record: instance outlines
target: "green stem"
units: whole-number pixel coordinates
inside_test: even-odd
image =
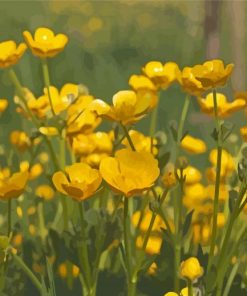
[[[227,280],[227,281],[224,291],[223,296],[228,296],[229,294],[230,289],[234,279],[238,270],[238,268],[240,264],[240,262],[236,262],[238,263],[235,263],[233,267]],[[220,294],[218,295],[220,296]]]
[[[46,58],[43,58],[42,61],[42,67],[43,75],[45,86],[47,90],[48,97],[51,108],[51,109],[53,116],[56,116],[53,105],[50,92],[50,81],[49,72],[48,63]]]
[[[159,99],[157,103],[157,104],[154,109],[153,109],[151,114],[150,129],[151,145],[151,151],[149,152],[153,153],[153,148],[154,136],[156,129],[157,119],[158,113],[158,109]]]
[[[12,222],[11,224],[12,218],[12,208],[11,206],[12,202],[10,198],[8,201],[8,234],[7,232],[8,237],[10,237],[12,226]]]
[[[189,279],[187,283],[188,287],[188,296],[193,296],[193,287],[191,279],[190,281]]]
[[[13,257],[15,261],[19,266],[25,273],[27,275],[34,285],[39,291],[42,295],[42,285],[38,279],[29,268],[20,257],[14,254],[12,254]]]
[[[175,252],[174,261],[174,290],[178,293],[180,289],[180,285],[179,270],[181,255],[181,242],[180,235],[181,229],[179,221],[181,221],[182,207],[182,196],[178,193],[176,197],[174,200],[174,211],[175,229],[174,254]],[[180,153],[181,138],[182,140],[185,122],[189,109],[189,107],[191,99],[190,94],[185,97],[184,103],[181,114],[177,132],[177,139],[175,153],[175,162],[178,158]]]
[[[84,204],[83,202],[79,202],[79,210],[81,226],[81,240],[82,238],[81,245],[80,253],[82,261],[81,259],[81,266],[88,289],[88,296],[90,295],[92,287],[91,274],[91,270],[89,262],[89,257],[87,245],[87,240],[86,225],[84,216],[85,216],[84,208]]]
[[[213,93],[214,109],[215,123],[217,134],[217,156],[216,175],[215,188],[214,197],[213,216],[212,231],[210,249],[209,253],[208,268],[208,272],[210,272],[211,264],[212,266],[212,261],[214,254],[217,232],[217,218],[219,207],[219,194],[220,182],[221,170],[222,148],[222,135],[219,118],[218,116],[217,95],[216,91],[214,88]]]
[[[130,146],[133,151],[137,151],[136,150],[133,143],[128,131],[126,127],[126,126],[121,123],[120,124],[121,126],[127,139]]]

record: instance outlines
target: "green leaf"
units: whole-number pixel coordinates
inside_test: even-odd
[[[165,152],[160,156],[158,157],[158,161],[160,170],[162,170],[168,162],[170,158],[170,152]]]
[[[194,210],[191,211],[187,214],[184,222],[183,229],[182,234],[183,232],[183,237],[185,237],[189,230],[191,224],[192,218],[192,217]]]

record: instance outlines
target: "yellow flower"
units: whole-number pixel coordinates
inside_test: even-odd
[[[148,229],[151,221],[152,216],[152,212],[150,210],[146,210],[143,215],[139,228],[142,232],[146,233]],[[161,228],[161,227],[165,228],[165,225],[162,219],[159,215],[157,215],[152,228],[152,232],[160,232]],[[133,214],[132,218],[132,222],[134,226],[135,227],[139,226],[138,225],[139,220],[141,216],[141,211],[137,211]]]
[[[68,37],[66,35],[62,34],[54,35],[53,31],[47,28],[39,28],[35,31],[34,38],[33,37],[30,32],[26,31],[23,32],[23,35],[27,44],[30,48],[31,49],[33,54],[41,58],[53,57],[59,53],[63,50],[68,41]]]
[[[10,136],[10,140],[11,144],[15,146],[20,152],[23,152],[31,146],[31,142],[28,136],[25,132],[16,130],[16,131],[11,132]]]
[[[109,120],[120,122],[125,125],[132,124],[136,122],[145,116],[148,111],[150,110],[152,101],[152,96],[148,93],[143,94],[139,95],[133,91],[129,90],[125,90],[117,92],[112,98],[113,103],[113,107],[107,104],[101,100],[96,100],[92,103],[91,108],[99,115],[97,116],[103,117]]]
[[[223,228],[226,222],[226,218],[224,213],[218,213],[217,216],[217,227],[219,228]]]
[[[175,169],[173,164],[172,163],[168,163],[165,168],[164,173],[161,180],[162,180],[162,181],[165,186],[165,187],[169,188],[174,186],[177,182],[177,180],[175,174]]]
[[[197,80],[193,74],[192,69],[191,67],[185,67],[182,71],[178,78],[178,80],[183,90],[187,93],[194,96],[199,96],[204,92],[207,90],[202,86],[202,83],[198,80]]]
[[[246,143],[247,141],[247,126],[242,127],[240,129],[240,133]]]
[[[95,128],[101,123],[101,120],[93,110],[91,110],[91,105],[94,101],[94,97],[90,95],[80,95],[73,104],[70,105],[67,110],[67,127],[66,131],[68,136],[79,133],[83,133],[85,134],[92,133]]]
[[[158,148],[156,147],[158,143],[157,139],[152,139],[151,137],[145,136],[141,133],[137,131],[133,130],[130,130],[129,133],[131,139],[133,143],[136,150],[136,151],[141,152],[151,152],[151,146],[152,148],[152,153],[155,155],[159,154],[158,153]],[[125,137],[124,140],[122,142],[123,145],[128,148],[131,149],[131,148],[127,139]],[[151,145],[152,143],[152,147]]]
[[[216,96],[218,112],[218,116],[223,117],[224,117],[228,116],[237,111],[244,109],[246,106],[246,101],[243,99],[236,99],[232,102],[228,102],[226,97],[225,95],[221,93],[217,93]],[[198,102],[200,106],[202,112],[210,115],[214,115],[214,106],[213,93],[209,93],[206,97],[207,98],[198,98]]]
[[[20,196],[23,193],[28,180],[28,172],[18,172],[6,177],[5,176],[1,176],[0,181],[0,199],[3,200],[7,200],[12,198],[16,198]]]
[[[156,91],[157,89],[154,83],[147,77],[143,75],[132,75],[129,80],[129,84],[133,89],[134,91],[143,90],[147,90]]]
[[[221,183],[220,182],[219,191],[219,200],[220,202],[224,202],[228,200],[229,194],[229,190],[227,186],[225,184]],[[207,192],[207,196],[211,199],[213,200],[214,198],[215,185],[213,184],[211,184],[206,187]],[[215,179],[214,180],[215,182]]]
[[[158,61],[150,61],[142,69],[146,76],[151,79],[156,86],[157,88],[161,88],[165,89],[169,87],[172,83],[176,81],[180,71],[177,64],[173,62],[168,62],[164,64]]]
[[[48,185],[41,185],[37,187],[35,191],[35,194],[41,198],[46,199],[44,200],[49,200],[53,199],[54,195],[54,190]]]
[[[98,167],[102,159],[108,156],[112,153],[113,145],[112,141],[113,139],[110,133],[98,132],[95,133],[87,135],[79,134],[72,138],[72,149],[75,154],[81,156],[81,161],[87,162],[90,166],[94,167]]]
[[[26,47],[25,43],[20,43],[18,47],[15,42],[11,40],[8,41],[5,41],[0,43],[0,68],[5,68],[13,65],[17,63],[20,59],[24,53],[27,47]]]
[[[72,165],[65,168],[65,174],[61,171],[56,172],[53,176],[52,179],[54,185],[58,191],[66,195],[68,195],[75,199],[79,201],[84,200],[88,198],[94,194],[100,185],[102,180],[98,170],[92,168],[88,165],[84,163],[76,163]]]
[[[191,257],[186,260],[181,262],[180,268],[180,272],[181,276],[189,280],[193,281],[203,275],[203,268],[201,267],[199,262],[197,258],[195,257]]]
[[[173,292],[169,292],[163,295],[164,296],[179,296],[177,293]]]
[[[223,61],[221,60],[209,60],[211,61],[207,61],[201,65],[197,65],[192,68],[192,72],[196,79],[200,81],[201,82],[203,87],[209,89],[209,88],[213,88],[225,85],[232,72],[234,64],[228,64],[225,68]]]
[[[107,157],[102,160],[100,164],[100,171],[103,178],[110,186],[115,192],[123,194],[128,197],[141,193],[149,188],[153,186],[154,183],[158,177],[160,172],[158,166],[158,161],[153,157],[151,153],[145,152],[135,152],[128,149],[123,149],[116,152],[115,157]]]
[[[61,278],[66,278],[68,274],[67,264],[65,263],[61,263],[58,267],[58,274],[59,274]]]
[[[184,194],[183,201],[184,205],[189,209],[193,209],[199,207],[205,200],[207,196],[207,192],[204,186],[200,183],[194,183],[196,184],[184,186],[186,187],[184,189]]]
[[[33,164],[30,168],[30,163],[27,161],[22,161],[20,164],[20,171],[23,172],[28,172],[29,176],[29,180],[33,180],[40,176],[43,171],[43,168],[41,164],[39,163]]]
[[[209,244],[209,240],[211,235],[211,229],[212,227],[208,224],[198,223],[194,223],[192,228],[193,232],[193,243],[196,244],[207,245]]]
[[[160,251],[160,250],[162,243],[162,238],[158,236],[151,235],[149,238],[147,245],[145,250],[147,254],[152,255],[158,254]],[[143,245],[143,238],[142,236],[138,236],[136,240],[136,247],[141,249]]]
[[[47,136],[57,136],[59,133],[57,128],[55,127],[49,126],[45,126],[47,127],[40,127],[39,130],[40,133]]]
[[[181,147],[188,152],[192,153],[193,154],[200,154],[205,152],[207,148],[205,142],[198,138],[193,137],[189,135],[187,135],[182,139],[181,143]]]
[[[199,183],[202,177],[200,171],[194,167],[192,166],[187,166],[183,171],[183,175],[186,176],[185,183],[187,185],[192,185],[196,183]],[[180,171],[178,169],[177,173],[179,177],[180,175]]]
[[[4,99],[0,99],[0,113],[3,113],[6,109],[8,106],[8,100]]]

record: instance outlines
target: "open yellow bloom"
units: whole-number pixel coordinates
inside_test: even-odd
[[[12,131],[10,135],[10,140],[11,144],[15,146],[20,152],[22,152],[29,148],[31,146],[31,142],[28,136],[24,131],[20,131],[16,130],[17,131]]]
[[[81,133],[88,134],[92,133],[97,126],[101,123],[101,120],[94,111],[94,110],[91,109],[91,105],[94,104],[94,97],[90,95],[79,95],[81,96],[77,97],[75,102],[68,107],[67,112],[67,127],[66,131],[68,136],[71,136],[75,134]]]
[[[240,129],[240,133],[246,143],[247,141],[247,126],[242,127]]]
[[[188,152],[194,154],[200,154],[205,152],[207,148],[205,142],[198,138],[193,137],[189,135],[187,135],[182,139],[181,143],[181,147]]]
[[[63,34],[59,34],[55,35],[53,31],[47,28],[41,28],[43,27],[39,28],[35,31],[34,38],[33,37],[30,32],[26,31],[23,32],[23,35],[27,44],[30,48],[31,49],[33,54],[37,56],[42,58],[53,57],[62,51],[66,45],[68,41],[68,37],[67,36]]]
[[[125,90],[117,92],[114,96],[112,100],[113,102],[113,106],[108,105],[104,101],[100,100],[96,100],[91,104],[91,108],[101,117],[105,118],[109,120],[120,122],[125,125],[132,124],[136,122],[145,116],[147,112],[151,109],[152,95],[149,93],[139,95],[133,91],[129,90]]]
[[[84,163],[76,163],[72,165],[65,168],[65,172],[59,171],[54,174],[52,178],[53,183],[57,190],[62,193],[70,196],[76,200],[81,201],[86,199],[93,195],[101,184],[102,179],[97,169],[93,169],[88,165]]]
[[[208,245],[210,241],[211,231],[212,226],[208,223],[204,223],[196,222],[198,223],[193,223],[192,229],[193,231],[193,243],[195,244]]]
[[[177,293],[173,292],[169,292],[165,294],[163,295],[165,296],[179,296]]]
[[[8,100],[4,99],[0,99],[0,113],[3,113],[6,109],[8,106]]]
[[[200,81],[201,82],[203,87],[209,89],[209,88],[213,88],[225,85],[232,72],[234,64],[228,64],[225,68],[223,61],[221,60],[209,60],[211,61],[207,61],[201,65],[197,65],[192,68],[192,72],[196,79]]]
[[[72,145],[72,149],[75,154],[81,157],[81,161],[88,163],[90,166],[94,167],[98,167],[102,159],[108,156],[112,153],[113,145],[113,138],[111,134],[112,133],[97,132],[96,133],[90,134],[89,135],[79,134],[74,137],[73,136]]]
[[[193,74],[192,69],[191,67],[185,67],[182,71],[178,77],[178,80],[183,90],[187,93],[194,96],[199,96],[204,92],[207,90],[202,86],[202,83],[198,80],[197,80]]]
[[[43,198],[45,200],[49,200],[53,199],[54,195],[54,190],[48,185],[41,185],[37,187],[35,191],[35,194],[41,198]]]
[[[187,166],[183,171],[183,175],[186,176],[185,183],[187,185],[192,185],[201,181],[202,176],[199,170],[192,166]],[[179,177],[180,175],[180,171],[178,169],[177,173]]]
[[[162,243],[162,238],[159,236],[150,235],[145,251],[147,254],[152,255],[158,254],[160,251],[160,250]],[[141,235],[137,237],[136,242],[136,247],[141,249],[143,245],[143,238]]]
[[[184,191],[183,204],[190,210],[200,207],[207,197],[207,192],[205,187],[200,183],[196,183],[194,184],[185,186]]]
[[[143,233],[147,232],[148,229],[151,221],[152,216],[152,212],[150,210],[146,210],[144,213],[139,227],[140,231],[145,232]],[[165,228],[165,225],[162,219],[159,215],[157,215],[152,228],[152,232],[159,232],[161,231],[161,227]],[[137,211],[133,214],[132,218],[132,222],[134,226],[135,227],[139,226],[138,225],[139,220],[141,216],[141,211]]]
[[[20,196],[23,193],[28,180],[28,172],[17,172],[12,175],[6,174],[0,174],[0,199],[3,200],[7,200],[12,198],[16,198]]]
[[[203,274],[203,268],[201,267],[199,262],[197,258],[195,257],[191,257],[186,260],[181,262],[180,268],[180,272],[181,276],[192,281],[202,276]]]
[[[26,47],[25,43],[21,43],[17,46],[15,42],[11,40],[7,41],[5,41],[0,43],[0,68],[5,68],[13,65],[17,63],[20,59],[24,53],[27,47]]]
[[[229,116],[233,113],[243,109],[246,107],[246,102],[245,100],[240,98],[235,100],[231,102],[228,102],[226,97],[225,95],[221,93],[217,93],[216,96],[218,112],[218,116],[223,117]],[[214,115],[214,106],[213,93],[209,93],[206,97],[207,98],[201,98],[203,97],[198,98],[198,102],[200,106],[202,112],[210,115]]]
[[[47,136],[57,136],[59,133],[58,129],[56,127],[48,126],[43,126],[45,127],[40,127],[39,130],[40,133]]]
[[[158,143],[157,139],[152,139],[151,137],[145,136],[141,133],[137,131],[133,130],[130,130],[129,133],[131,139],[133,143],[136,150],[136,151],[141,152],[151,152],[151,146],[152,148],[152,153],[155,155],[159,154],[158,153],[158,148],[156,147]],[[122,144],[130,149],[132,149],[131,148],[127,139],[125,137],[124,140],[123,139]],[[152,143],[152,147],[151,145]]]
[[[168,62],[164,64],[158,61],[150,61],[142,69],[145,75],[153,81],[157,88],[167,89],[172,83],[176,81],[180,71],[178,66],[176,63],[172,62]]]
[[[123,149],[116,152],[115,157],[107,157],[102,160],[100,164],[100,171],[103,178],[110,186],[115,192],[123,194],[127,197],[130,197],[134,195],[139,194],[151,187],[152,187],[154,183],[158,177],[160,172],[158,166],[158,161],[154,158],[152,154],[147,152],[138,152],[132,151],[128,149]]]
[[[29,174],[29,180],[33,180],[40,176],[42,174],[43,170],[43,168],[41,164],[39,163],[33,164],[30,168],[30,163],[27,161],[22,161],[20,164],[20,171],[23,172],[28,172]]]

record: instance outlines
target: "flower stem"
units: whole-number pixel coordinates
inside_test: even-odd
[[[53,116],[56,116],[53,105],[50,92],[50,83],[49,70],[48,65],[47,58],[43,58],[42,61],[42,67],[43,75],[45,86],[47,90],[48,97],[51,108],[51,109]]]
[[[151,151],[149,152],[153,153],[153,149],[154,135],[156,130],[157,120],[158,113],[158,109],[159,99],[157,103],[157,104],[154,109],[153,109],[151,114],[150,129],[151,145]]]
[[[20,257],[14,254],[12,254],[13,257],[15,261],[25,273],[27,275],[34,285],[39,291],[42,295],[42,286],[39,280],[38,279],[29,268]]]
[[[86,225],[84,216],[85,216],[84,208],[84,204],[83,202],[79,202],[79,210],[81,226],[81,241],[80,250],[81,264],[81,268],[83,271],[84,278],[88,289],[88,296],[91,296],[92,287],[91,274],[91,270],[89,262],[89,257],[87,245],[87,240]]]
[[[136,150],[131,138],[127,129],[126,126],[121,123],[120,124],[121,126],[127,139],[130,146],[133,151],[137,151]]]
[[[218,115],[217,96],[216,89],[213,90],[214,111],[215,123],[217,135],[217,156],[216,175],[215,188],[214,197],[213,216],[212,231],[210,249],[209,254],[208,267],[207,271],[208,270],[209,272],[212,264],[212,259],[214,255],[215,246],[216,242],[217,230],[217,218],[219,207],[219,194],[220,182],[221,170],[222,148],[222,135],[219,118]]]
[[[190,281],[189,279],[187,283],[188,287],[188,296],[193,296],[193,287],[191,279]]]
[[[12,202],[10,198],[8,201],[8,234],[7,232],[8,237],[10,237],[12,226],[12,208],[11,206]]]

